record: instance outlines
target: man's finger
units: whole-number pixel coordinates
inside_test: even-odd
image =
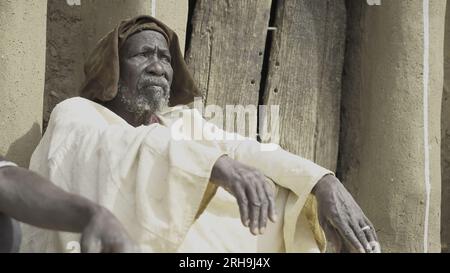
[[[259,196],[260,196],[260,203],[261,203],[259,219],[259,234],[263,234],[265,231],[267,224],[268,210],[268,206],[269,202],[268,202],[266,193],[262,185],[260,186],[262,187],[257,187],[257,191]]]
[[[339,235],[335,229],[330,225],[328,223],[324,223],[326,224],[321,225],[326,237],[328,244],[327,248],[327,252],[335,253],[339,253],[342,251],[342,247],[343,243]]]
[[[351,228],[352,228],[354,233],[361,244],[364,248],[365,252],[370,253],[372,252],[372,248],[370,244],[369,245],[369,240],[367,240],[365,231],[360,227],[359,223],[353,223],[355,224],[351,224]]]
[[[246,191],[249,201],[248,206],[249,210],[250,222],[250,230],[253,235],[258,235],[259,233],[259,217],[260,213],[261,203],[257,194],[255,187],[248,187]]]
[[[361,221],[359,225],[360,227],[364,232],[368,242],[377,241],[371,226],[364,221]]]
[[[249,227],[249,217],[248,204],[248,200],[245,194],[245,193],[244,189],[240,188],[237,188],[235,192],[235,197],[236,197],[239,208],[241,219],[242,224],[246,227]]]
[[[372,252],[375,253],[381,253],[381,248],[379,243],[375,241],[370,242],[368,243],[370,244],[372,248]]]
[[[104,253],[134,253],[139,252],[137,246],[130,242],[125,240],[126,239],[120,239],[110,244],[109,248],[105,251],[104,249]]]
[[[374,240],[378,242],[378,239],[375,228],[371,221],[365,216],[364,215],[364,220],[371,229],[371,232],[374,237]]]
[[[268,183],[264,183],[264,187],[268,201],[268,216],[270,220],[274,223],[277,221],[277,216],[276,212],[275,199],[274,191],[270,186]]]
[[[365,252],[364,248],[358,240],[350,226],[347,225],[342,222],[337,222],[335,226],[339,233],[342,237],[345,243],[345,244],[349,250],[353,250],[360,253],[364,253]]]
[[[102,245],[100,241],[100,240],[92,238],[94,237],[89,236],[89,238],[82,238],[81,245],[81,249],[82,253],[100,253],[102,250]]]
[[[380,252],[380,248],[374,227],[372,226],[370,222],[362,221],[361,220],[360,226],[363,230],[364,229],[365,234],[370,246],[373,253],[378,253]]]

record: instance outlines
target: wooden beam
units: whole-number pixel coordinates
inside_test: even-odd
[[[191,43],[185,58],[197,84],[203,95],[206,105],[216,105],[225,109],[225,105],[241,105],[245,108],[250,105],[254,110],[258,105],[260,84],[267,30],[270,14],[271,0],[223,1],[214,1],[198,0],[193,14]],[[254,113],[249,115],[247,122],[239,121],[236,116],[227,123],[236,122],[236,128],[225,128],[232,131],[243,132],[250,137],[256,137],[257,115]],[[251,128],[245,129],[247,124],[251,124]],[[243,110],[239,109],[238,113],[243,115]]]
[[[264,96],[265,105],[280,105],[280,145],[291,152],[312,160],[331,170],[335,170],[337,162],[339,127],[341,86],[341,78],[343,66],[346,23],[346,14],[344,1],[340,0],[283,0],[278,2],[275,22],[275,30],[269,62],[269,71]],[[263,142],[274,142],[278,138],[270,131],[262,135]]]

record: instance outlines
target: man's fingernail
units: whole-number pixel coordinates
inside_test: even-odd
[[[259,233],[258,230],[259,232],[258,228],[253,228],[252,231],[253,234],[256,235]]]
[[[246,220],[245,222],[245,226],[248,227],[249,225],[250,220]]]
[[[264,234],[264,233],[266,229],[264,227],[260,229],[260,233],[261,235]]]
[[[371,246],[372,252],[375,253],[381,253],[381,248],[378,242],[374,241],[372,241],[369,243]]]

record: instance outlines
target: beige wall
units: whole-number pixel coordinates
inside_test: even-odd
[[[84,0],[78,5],[68,6],[65,1],[57,0],[49,0],[48,4],[47,53],[46,76],[44,103],[44,123],[48,120],[51,111],[56,104],[69,97],[77,96],[81,83],[84,78],[83,69],[84,61],[99,39],[113,29],[121,20],[142,14],[151,16],[152,10],[152,3],[155,3],[156,17],[160,19],[175,30],[179,36],[182,48],[184,48],[188,4],[187,0],[170,1],[164,0]]]
[[[78,1],[48,0],[48,10],[46,1],[17,0],[19,1],[0,1],[0,64],[2,68],[0,75],[0,153],[24,166],[28,165],[29,157],[40,139],[42,123],[42,112],[44,116],[44,124],[48,119],[51,111],[57,103],[69,97],[76,96],[83,77],[83,62],[97,41],[123,19],[141,14],[152,14],[152,3],[155,3],[156,16],[175,30],[179,35],[182,49],[184,49],[188,4],[188,0],[171,1],[153,0],[84,0]],[[45,93],[43,97],[45,79]]]
[[[173,29],[177,34],[179,38],[181,51],[184,52],[186,36],[186,30],[188,11],[188,0],[152,0],[155,4],[155,17],[157,18]]]
[[[384,250],[390,252],[424,252],[425,227],[428,226],[428,251],[440,252],[440,108],[443,80],[443,49],[444,23],[446,0],[431,0],[429,9],[430,27],[430,66],[428,114],[430,119],[428,125],[424,124],[424,38],[423,1],[418,0],[412,1],[401,0],[391,1],[382,1],[381,6],[368,6],[365,1],[350,0],[349,11],[351,15],[349,39],[347,50],[342,107],[344,112],[341,137],[340,158],[340,173],[343,181],[352,192],[377,229]],[[423,143],[428,143],[431,192],[428,225],[425,220],[427,199],[425,183],[426,171],[425,148]],[[428,126],[429,134],[428,139],[424,139],[424,126]]]
[[[27,167],[29,162],[29,157],[40,139],[42,119],[45,63],[46,21],[46,0],[35,1],[29,0],[17,0],[15,1],[0,1],[0,125],[0,153],[22,166]]]

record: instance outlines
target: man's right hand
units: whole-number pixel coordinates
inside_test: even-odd
[[[99,207],[93,215],[82,233],[81,242],[81,251],[84,253],[122,253],[139,252],[139,250],[115,216],[106,209]]]
[[[240,212],[242,222],[245,226],[250,228],[250,232],[254,235],[263,234],[267,225],[267,218],[274,222],[277,220],[274,197],[274,193],[269,183],[266,182],[267,178],[258,170],[243,164],[227,156],[223,156],[218,159],[213,168],[211,176],[211,181],[229,191],[237,200]]]

